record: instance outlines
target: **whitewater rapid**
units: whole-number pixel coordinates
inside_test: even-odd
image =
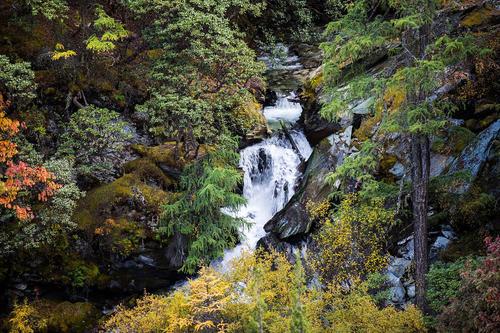
[[[244,172],[244,180],[243,195],[248,203],[235,212],[226,212],[234,216],[242,218],[249,222],[250,227],[241,230],[242,237],[241,243],[234,248],[226,251],[222,260],[217,263],[217,267],[226,268],[230,261],[240,256],[242,252],[254,250],[259,239],[265,236],[264,225],[280,210],[286,205],[295,192],[296,184],[301,175],[299,168],[301,162],[299,157],[282,131],[277,131],[269,138],[261,142],[246,148],[240,152],[240,159],[239,166]],[[292,126],[299,118],[302,110],[300,103],[292,102],[296,97],[292,94],[279,96],[275,106],[264,108],[263,113],[270,123],[281,119]],[[302,131],[298,130],[289,130],[290,133],[303,157],[307,160],[312,153],[312,149]]]

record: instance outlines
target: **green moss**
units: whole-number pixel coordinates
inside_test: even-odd
[[[428,221],[429,229],[432,230],[439,229],[437,228],[441,225],[446,224],[449,222],[449,216],[448,212],[444,211],[441,211],[429,217]]]
[[[128,173],[111,183],[99,187],[91,191],[80,201],[74,217],[75,221],[77,221],[80,229],[93,233],[95,229],[107,218],[113,218],[112,209],[122,203],[134,198],[135,195],[142,194],[148,206],[152,209],[158,209],[161,204],[167,197],[168,193],[159,188],[147,184],[141,181],[140,174]]]
[[[467,15],[461,22],[461,26],[467,27],[471,27],[481,25],[488,22],[492,18],[498,15],[497,10],[492,6],[487,5],[474,11]]]
[[[380,161],[380,169],[382,173],[387,173],[389,169],[390,169],[395,165],[397,161],[397,157],[393,155],[384,155]]]
[[[176,182],[174,179],[164,174],[162,170],[153,162],[148,158],[140,158],[129,162],[124,165],[124,173],[132,173],[136,175],[142,182],[148,183],[149,179],[160,183],[161,187],[168,188],[175,186]]]
[[[259,132],[267,133],[267,122],[261,111],[263,105],[259,104],[253,95],[248,94],[247,96],[243,98],[239,105],[232,110],[231,118],[234,123],[235,128],[234,129],[235,132],[242,136],[246,136],[255,134]]]
[[[318,74],[313,77],[310,81],[310,87],[315,90],[316,90],[323,84],[324,80],[323,71],[320,71]]]
[[[128,220],[129,219],[123,217],[118,219],[108,219],[104,222],[103,226],[97,229],[96,232],[101,238],[100,246],[108,251],[126,257],[139,248],[145,238],[146,240],[146,230],[138,224]]]
[[[440,254],[440,259],[446,262],[453,262],[467,256],[479,256],[484,255],[484,242],[483,244],[484,235],[477,231],[470,231],[461,235],[460,234],[458,239],[450,243]]]
[[[472,131],[465,127],[457,126],[452,126],[448,131],[444,137],[438,137],[433,143],[431,148],[433,152],[445,155],[456,155],[462,152],[467,145],[471,143],[474,139],[475,135]]]
[[[83,332],[91,330],[95,326],[100,315],[98,309],[90,303],[86,302],[78,302],[74,303],[66,301],[59,303],[47,300],[40,300],[33,304],[40,316],[47,320],[47,330],[50,332]]]
[[[455,126],[450,129],[449,138],[449,142],[452,149],[454,153],[458,153],[462,152],[465,147],[474,140],[475,134],[466,128],[465,127]]]
[[[84,287],[93,286],[97,284],[100,274],[99,268],[93,263],[85,261],[79,258],[69,257],[65,259],[64,266],[64,270],[66,273],[63,277],[62,282],[75,288],[80,288]]]
[[[157,146],[149,147],[142,145],[136,144],[131,146],[132,149],[141,156],[149,158],[152,162],[157,163],[162,163],[167,165],[173,167],[181,169],[187,164],[195,157],[190,154],[190,156],[184,156],[184,147],[182,143],[178,145],[178,153],[176,157],[176,145],[175,141],[171,141]],[[199,158],[207,154],[211,147],[201,144],[198,150],[198,158]]]

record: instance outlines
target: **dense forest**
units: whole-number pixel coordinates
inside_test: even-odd
[[[499,41],[500,4],[491,0],[37,0],[0,0],[0,332],[295,332],[500,332],[500,126]]]

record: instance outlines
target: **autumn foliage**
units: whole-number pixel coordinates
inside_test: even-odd
[[[440,322],[438,327],[438,331],[443,332],[498,332],[500,329],[500,237],[486,237],[485,244],[488,252],[481,265],[476,269],[466,268],[461,275],[461,285],[457,297],[453,299],[450,305],[444,309],[443,313],[439,316]]]
[[[18,152],[16,143],[12,142],[12,138],[16,136],[22,126],[20,122],[9,118],[6,114],[6,110],[9,106],[9,102],[4,100],[3,95],[0,93],[0,174],[1,178],[0,183],[0,205],[15,212],[16,216],[21,220],[28,220],[34,217],[30,206],[23,202],[26,197],[31,197],[35,194],[37,201],[47,201],[48,198],[53,195],[60,185],[55,182],[55,176],[44,168],[40,166],[32,167],[22,161],[14,161]]]

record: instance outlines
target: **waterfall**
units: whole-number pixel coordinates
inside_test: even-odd
[[[282,209],[294,194],[296,183],[301,174],[299,170],[300,159],[285,136],[280,132],[275,132],[270,138],[242,150],[240,154],[240,166],[244,172],[244,182],[243,195],[247,200],[247,204],[231,215],[246,219],[250,223],[250,227],[240,231],[243,237],[240,244],[234,248],[225,252],[223,259],[216,265],[224,269],[231,260],[238,257],[243,250],[254,250],[259,239],[265,236],[264,226],[278,211]],[[293,123],[299,118],[302,109],[299,103],[290,102],[296,96],[280,96],[276,104],[272,109],[264,110],[264,114],[269,121],[276,120],[278,116]],[[301,153],[307,159],[313,152],[303,132],[296,130],[289,130]]]
[[[278,99],[275,106],[269,106],[264,108],[263,113],[266,118],[269,122],[274,122],[282,120],[288,123],[295,123],[299,118],[301,114],[302,110],[300,103],[292,102],[298,98],[295,94],[292,93],[289,95],[278,94]]]

